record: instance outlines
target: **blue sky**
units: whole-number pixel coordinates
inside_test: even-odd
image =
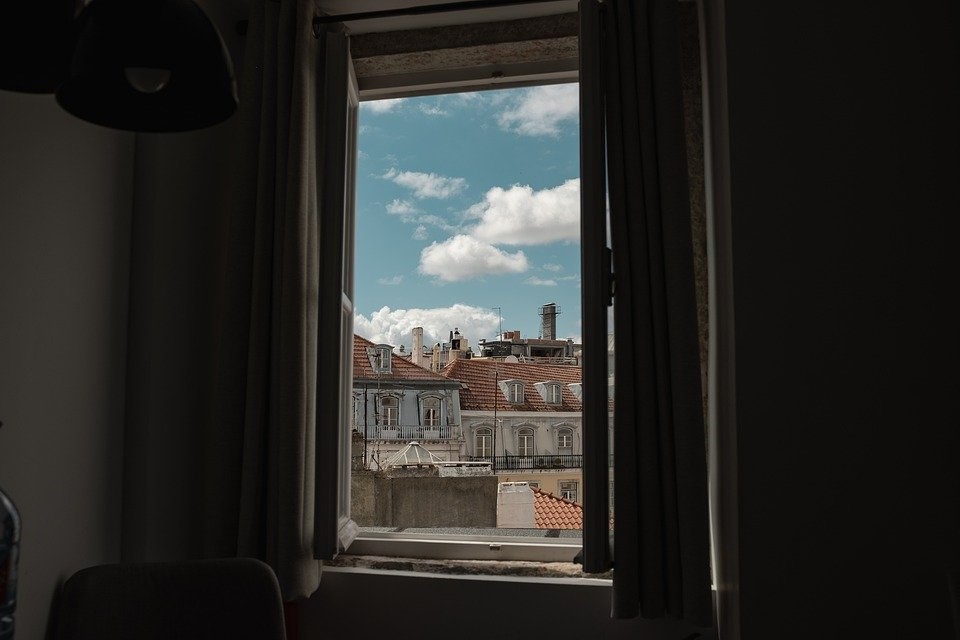
[[[540,304],[556,301],[563,309],[556,326],[560,337],[580,337],[579,152],[576,84],[367,102],[361,103],[357,191],[355,332],[377,342],[410,346],[410,329],[423,325],[428,343],[443,340],[455,326],[475,345],[480,338],[494,339],[499,318],[495,307],[502,307],[503,330],[519,329],[525,337],[537,337]]]

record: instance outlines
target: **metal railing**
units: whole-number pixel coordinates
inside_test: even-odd
[[[450,425],[427,426],[423,425],[369,425],[365,427],[367,440],[400,440],[404,441],[443,440],[455,437],[454,428]],[[363,433],[364,427],[358,427]]]
[[[568,454],[560,455],[554,454],[543,455],[523,456],[516,455],[492,456],[465,456],[464,459],[470,461],[487,461],[492,463],[493,470],[546,471],[564,469],[577,469],[582,468],[583,457],[581,453],[576,455]]]

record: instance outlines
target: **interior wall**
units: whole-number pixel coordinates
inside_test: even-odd
[[[431,576],[406,572],[382,572],[358,570],[325,570],[319,591],[299,607],[299,638],[416,638],[424,640],[489,640],[493,638],[583,638],[665,640],[693,637],[709,640],[715,637],[711,632],[671,621],[615,620],[610,618],[611,589],[608,585],[523,581],[495,578],[475,579],[452,576]]]
[[[955,306],[957,268],[960,82],[957,3],[909,4],[777,3],[750,0],[726,4],[730,174],[739,477],[741,638],[952,638],[944,567],[960,563],[960,441],[956,405],[960,384]]]
[[[0,388],[0,483],[17,504],[23,518],[16,637],[43,638],[54,593],[64,579],[82,567],[119,560],[120,542],[122,443],[130,217],[134,136],[81,122],[60,109],[51,95],[31,95],[0,91]]]

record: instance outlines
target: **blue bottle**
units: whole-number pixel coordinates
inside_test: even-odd
[[[16,605],[16,591],[18,556],[21,524],[19,512],[14,504],[0,487],[0,640],[12,640],[14,636],[14,613]]]

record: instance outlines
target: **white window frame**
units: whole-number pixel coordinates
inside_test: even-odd
[[[400,413],[401,405],[400,398],[394,394],[388,393],[378,395],[378,425],[386,427],[399,427],[400,423]],[[393,406],[384,403],[389,400]]]
[[[440,427],[442,424],[442,413],[443,401],[441,397],[434,395],[426,395],[421,398],[421,404],[422,426],[427,427]],[[431,411],[435,412],[435,420],[431,421],[428,416]],[[436,407],[428,407],[428,403],[436,403]]]
[[[493,428],[488,426],[480,426],[475,429],[473,435],[474,439],[473,442],[474,456],[485,458],[493,457]],[[480,442],[480,438],[484,438],[486,442],[486,446],[482,447],[478,446]]]
[[[523,457],[532,457],[536,455],[536,431],[533,427],[527,426],[523,426],[516,430],[517,455]]]
[[[514,536],[436,536],[426,541],[413,534],[366,534],[357,536],[358,528],[349,518],[350,490],[349,463],[340,463],[339,511],[340,515],[340,547],[343,551],[349,545],[351,553],[394,555],[410,557],[553,561],[569,561],[581,550],[582,542],[576,539],[518,538]],[[356,110],[360,96],[351,64],[349,69],[350,85],[350,124],[347,129],[348,145],[348,175],[345,183],[348,203],[345,212],[343,255],[345,275],[344,286],[350,297],[344,304],[352,309],[353,200],[355,189],[353,179],[356,155]],[[476,81],[450,82],[457,74],[442,69],[435,75],[444,77],[443,83],[435,83],[433,78],[419,79],[422,84],[389,89],[377,88],[364,94],[363,98],[388,98],[414,94],[441,93],[459,90],[468,91],[476,87]],[[525,71],[500,86],[507,88],[577,81],[578,71],[561,72],[555,67],[549,70],[550,63],[526,65]],[[342,376],[347,381],[351,380],[350,361],[351,350],[345,342],[341,347]],[[349,437],[341,442],[340,460],[349,461]],[[354,526],[353,535],[344,535],[345,522]],[[516,404],[522,403],[524,390],[521,382]],[[352,331],[352,314],[343,318]],[[478,79],[488,86],[489,80]],[[319,550],[318,557],[326,557]],[[323,537],[318,532],[317,541]]]
[[[579,502],[579,482],[575,480],[560,480],[558,483],[558,492],[562,498],[575,502]],[[565,489],[564,485],[568,485]],[[571,495],[574,497],[569,497]]]
[[[512,404],[523,404],[525,400],[524,394],[525,392],[523,381],[513,380],[504,381],[504,394],[508,402]]]
[[[547,393],[548,397],[547,402],[550,404],[562,404],[562,390],[559,383],[551,383],[547,385]]]
[[[562,426],[557,429],[557,453],[560,455],[572,455],[574,452],[574,433],[573,428],[566,426]],[[562,443],[562,438],[569,437],[569,445],[565,447]],[[564,451],[564,449],[568,449],[568,451]]]

